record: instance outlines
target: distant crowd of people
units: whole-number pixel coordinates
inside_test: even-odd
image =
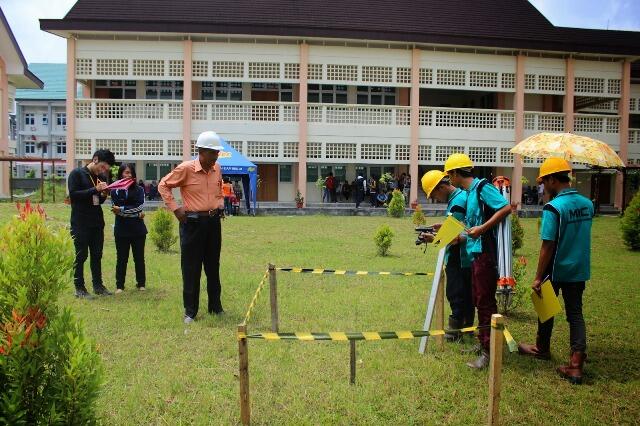
[[[329,173],[324,182],[322,201],[335,203],[340,201],[349,202],[355,202],[357,207],[367,199],[372,207],[381,207],[388,203],[391,199],[393,191],[397,189],[402,192],[406,200],[408,199],[411,182],[411,175],[404,173],[392,175],[387,174],[382,177],[373,175],[367,179],[360,174],[350,183],[346,180],[340,182],[333,175],[333,173]]]

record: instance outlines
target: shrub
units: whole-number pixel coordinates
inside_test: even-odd
[[[523,247],[524,233],[524,229],[522,225],[516,212],[511,215],[511,222],[512,244],[512,254],[515,254],[517,250]]]
[[[620,224],[625,244],[632,250],[640,250],[640,191],[638,191],[630,202],[625,211]]]
[[[95,404],[102,378],[100,358],[94,346],[85,338],[80,325],[68,308],[58,309],[57,301],[61,293],[71,280],[74,258],[71,238],[65,229],[50,229],[46,224],[42,209],[34,209],[27,203],[20,215],[9,222],[0,232],[0,354],[0,424],[95,424]]]
[[[412,220],[413,224],[417,226],[426,224],[426,219],[420,205],[417,205],[412,215]]]
[[[153,215],[151,219],[151,224],[150,237],[160,252],[168,252],[172,246],[176,243],[178,237],[174,232],[174,215],[166,209],[160,207]]]
[[[392,198],[387,208],[387,212],[388,216],[399,218],[404,216],[405,210],[405,202],[403,194],[398,190],[394,190],[392,194]]]
[[[378,228],[376,233],[374,237],[374,241],[377,247],[377,253],[381,256],[386,256],[387,253],[392,243],[392,239],[394,234],[388,225],[383,225]]]

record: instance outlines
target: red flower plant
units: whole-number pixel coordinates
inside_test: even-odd
[[[41,330],[45,327],[47,321],[44,313],[37,307],[30,307],[27,311],[26,315],[21,315],[14,309],[12,312],[12,321],[5,324],[0,327],[0,334],[4,336],[5,343],[0,346],[0,354],[4,355],[8,355],[11,349],[13,342],[13,337],[24,332],[24,337],[20,345],[22,347],[29,343],[34,328]],[[32,347],[36,346],[37,342],[31,342]]]
[[[18,202],[16,206],[18,210],[20,219],[24,221],[31,214],[37,214],[46,219],[46,214],[43,208],[39,204],[34,208],[31,204],[30,200],[28,198],[23,206]]]

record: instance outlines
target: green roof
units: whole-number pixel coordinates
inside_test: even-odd
[[[44,82],[44,86],[42,90],[32,89],[16,89],[16,100],[66,100],[66,64],[62,63],[33,63],[27,68],[37,76],[40,80]]]

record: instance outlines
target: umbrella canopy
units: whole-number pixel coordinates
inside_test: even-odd
[[[595,166],[606,168],[623,168],[624,164],[617,154],[613,150],[609,145],[601,141],[584,136],[578,135],[571,133],[540,133],[531,136],[525,139],[512,148],[511,152],[525,157],[538,158],[560,157],[572,162],[586,163]]]

